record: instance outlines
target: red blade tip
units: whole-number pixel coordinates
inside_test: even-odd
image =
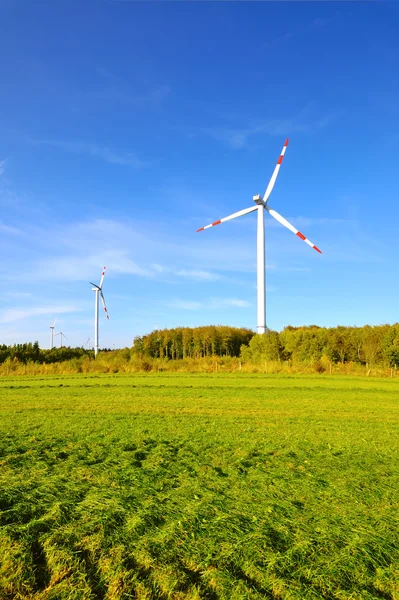
[[[285,143],[284,146],[288,146],[289,140],[289,138],[287,138]]]
[[[204,227],[201,228],[196,231],[199,232],[205,229],[204,228]]]
[[[315,246],[314,245],[314,249],[321,254],[322,254],[321,250]]]

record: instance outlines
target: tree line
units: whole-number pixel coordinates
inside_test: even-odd
[[[323,360],[333,363],[355,363],[367,365],[385,364],[391,366],[399,366],[399,324],[389,325],[355,327],[341,326],[326,328],[315,325],[297,327],[287,326],[280,332],[269,330],[265,335],[257,335],[249,329],[224,326],[211,326],[192,328],[179,328],[158,330],[144,336],[135,338],[133,351],[141,357],[175,360],[191,357],[196,358],[215,356],[224,356],[239,357],[247,361],[258,362],[264,360],[288,362],[294,364],[304,363],[308,364]]]
[[[342,364],[349,363],[368,366],[384,366],[395,367],[399,366],[399,324],[374,326],[324,328],[314,325],[298,327],[287,326],[280,332],[269,330],[265,335],[257,335],[249,329],[224,326],[208,326],[192,328],[178,328],[159,330],[135,338],[133,347],[112,351],[108,349],[101,350],[102,360],[110,364],[118,361],[122,363],[150,359],[165,362],[187,359],[210,359],[214,357],[239,358],[243,363],[260,364],[266,361],[272,361],[288,365],[321,365],[320,370],[328,363]],[[94,361],[94,352],[80,347],[76,348],[66,347],[47,349],[40,349],[38,342],[10,345],[0,345],[0,363],[45,364],[60,363],[76,359]]]
[[[248,346],[242,348],[241,355],[244,360],[258,362],[262,360],[281,361],[288,361],[293,364],[308,363],[313,363],[324,360],[333,363],[356,363],[364,365],[378,365],[399,366],[399,324],[390,325],[351,327],[340,326],[331,328],[323,328],[315,325],[298,327],[287,326],[281,332],[269,331],[265,336],[254,336]]]
[[[204,326],[193,328],[185,327],[157,330],[143,336],[135,337],[133,349],[136,354],[143,357],[175,360],[189,358],[199,358],[211,356],[222,356],[239,357],[242,345],[247,345],[255,334],[250,329],[225,326]]]
[[[0,363],[7,361],[17,361],[26,364],[32,362],[42,364],[46,364],[62,362],[77,358],[94,355],[93,351],[87,350],[80,347],[74,348],[64,346],[62,347],[54,347],[51,349],[41,349],[38,342],[10,345],[9,346],[4,344],[0,345]]]

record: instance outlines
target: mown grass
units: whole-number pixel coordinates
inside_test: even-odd
[[[399,466],[398,451],[399,381],[375,379],[267,376],[242,374],[187,375],[151,374],[33,378],[4,378],[0,380],[0,512],[0,599],[82,599],[186,599],[231,600],[264,598],[285,599],[399,599]]]

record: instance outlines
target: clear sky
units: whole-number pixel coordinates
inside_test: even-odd
[[[251,205],[254,193],[263,194],[286,137],[291,140],[269,203],[323,250],[321,256],[270,217],[266,215],[267,293],[267,325],[280,331],[285,325],[317,324],[323,326],[392,323],[398,321],[399,303],[398,253],[399,49],[399,7],[396,3],[326,2],[186,2],[16,2],[0,0],[0,250],[0,344],[38,340],[43,348],[49,345],[49,325],[57,318],[56,331],[64,331],[70,345],[82,345],[93,336],[94,296],[89,281],[99,282],[103,265],[108,266],[103,288],[111,320],[100,314],[100,346],[130,346],[134,336],[164,327],[221,324],[256,328],[256,213],[199,233],[197,228]]]

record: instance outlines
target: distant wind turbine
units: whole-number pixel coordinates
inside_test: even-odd
[[[93,284],[95,283],[90,282],[93,287],[91,291],[95,291],[95,327],[94,336],[95,334],[94,343],[94,351],[96,357],[98,353],[99,343],[99,296],[101,296],[102,303],[108,320],[109,318],[102,289],[103,282],[105,273],[106,267],[104,266],[101,277],[100,283],[99,285]]]
[[[64,334],[62,333],[64,332],[58,332],[60,333],[56,333],[55,336],[60,335],[60,346],[62,349],[62,338],[68,339],[66,335]]]
[[[53,325],[48,327],[51,329],[50,340],[50,349],[54,348],[53,347],[54,330],[56,322],[56,320],[55,318]]]
[[[259,334],[265,333],[267,329],[266,324],[266,276],[265,269],[265,232],[264,215],[265,209],[280,223],[286,227],[311,247],[321,254],[321,251],[308,239],[284,218],[267,204],[273,188],[288,145],[288,138],[284,145],[274,171],[268,185],[263,198],[258,194],[252,197],[257,206],[250,207],[223,218],[197,230],[198,232],[238,217],[243,216],[256,210],[258,211],[257,232],[257,276],[258,322],[257,329]]]

